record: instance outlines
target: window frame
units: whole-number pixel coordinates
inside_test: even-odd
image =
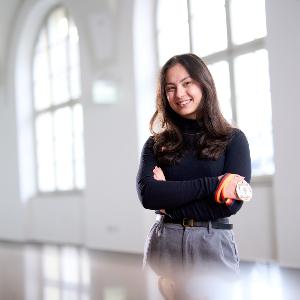
[[[233,124],[238,124],[237,108],[236,85],[235,78],[234,62],[235,58],[241,55],[261,50],[266,50],[268,54],[268,50],[266,44],[267,32],[264,37],[257,38],[253,40],[244,43],[238,44],[234,44],[232,38],[232,28],[231,21],[230,0],[225,0],[225,6],[227,37],[227,45],[226,49],[201,57],[206,64],[208,65],[224,61],[228,63],[229,71],[230,87],[231,95],[230,99],[232,114],[232,120]],[[189,46],[190,52],[198,54],[194,51],[192,25],[191,0],[185,0],[187,5],[188,15],[189,42]],[[157,0],[155,10],[156,10],[155,17],[155,22],[156,26],[155,30],[156,42],[156,47],[157,67],[159,70],[159,40],[158,42],[159,29],[157,25],[158,23],[158,12],[159,0]],[[268,174],[256,175],[252,177],[252,182],[263,184],[264,183],[271,183],[273,179],[274,173],[272,174]],[[274,166],[275,165],[274,158],[273,159]]]
[[[84,191],[86,184],[86,179],[84,176],[84,183],[82,188],[78,188],[76,185],[76,174],[75,167],[76,161],[74,158],[74,129],[73,118],[71,118],[72,138],[72,151],[73,155],[72,164],[72,182],[73,188],[64,190],[58,190],[56,178],[56,167],[54,164],[54,190],[50,191],[42,191],[38,183],[39,179],[38,165],[37,142],[36,121],[39,116],[46,113],[49,113],[53,116],[55,112],[65,107],[69,107],[73,113],[74,106],[80,105],[82,109],[81,99],[82,93],[81,91],[78,98],[72,98],[70,91],[70,71],[71,67],[70,62],[70,42],[67,43],[66,54],[66,70],[68,70],[68,79],[67,86],[70,97],[65,102],[57,104],[51,103],[49,107],[38,110],[35,109],[35,100],[34,89],[35,85],[34,74],[34,63],[36,52],[35,50],[39,40],[40,35],[44,30],[46,35],[47,41],[46,51],[47,53],[48,66],[50,67],[51,64],[50,59],[50,51],[53,46],[49,45],[49,27],[48,23],[50,16],[58,10],[63,9],[68,20],[68,24],[72,21],[78,30],[78,28],[74,20],[65,6],[59,4],[52,7],[47,13],[40,23],[32,45],[31,54],[30,70],[31,78],[30,82],[31,108],[33,138],[34,178],[34,188],[36,196],[48,197],[64,195],[76,195],[80,194]],[[78,41],[78,46],[79,58],[78,65],[80,86],[82,87],[82,81],[80,61],[80,41]],[[51,98],[53,91],[53,74],[48,74],[49,79]],[[84,172],[85,170],[84,150],[83,148]],[[55,135],[53,132],[51,139],[55,139]],[[84,137],[82,137],[83,142],[82,146],[84,149]],[[52,122],[52,127],[54,131],[54,122]],[[54,161],[55,163],[55,156]]]

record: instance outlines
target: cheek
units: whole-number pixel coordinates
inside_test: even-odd
[[[197,87],[196,89],[194,89],[192,93],[193,93],[194,97],[198,99],[197,100],[201,101],[199,100],[201,100],[203,95],[201,89],[200,91]]]

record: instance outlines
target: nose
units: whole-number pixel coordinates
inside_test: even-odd
[[[180,99],[181,98],[185,95],[185,91],[184,86],[183,88],[180,84],[178,87],[177,85],[176,93],[176,97]]]

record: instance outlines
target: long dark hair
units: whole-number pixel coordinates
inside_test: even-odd
[[[176,114],[169,105],[166,92],[166,75],[168,70],[175,65],[179,64],[183,66],[189,74],[192,79],[199,83],[202,93],[202,98],[196,113],[196,121],[202,124],[203,132],[197,136],[198,154],[200,158],[207,158],[216,160],[224,151],[229,141],[232,131],[231,125],[226,121],[221,112],[219,106],[214,81],[205,63],[195,54],[188,53],[188,54],[177,55],[170,58],[161,69],[157,88],[156,101],[156,110],[150,121],[150,130],[153,135],[154,141],[154,152],[159,163],[164,164],[173,164],[179,161],[184,151],[183,135],[176,122]],[[155,131],[158,126],[160,131]]]

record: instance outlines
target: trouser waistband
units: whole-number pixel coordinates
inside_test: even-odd
[[[157,221],[161,221],[162,218],[164,223],[169,223],[182,225],[184,227],[204,227],[209,228],[210,226],[215,229],[223,229],[230,230],[233,228],[233,224],[229,224],[229,219],[227,218],[219,219],[212,221],[200,221],[193,219],[186,218],[179,220],[174,220],[171,218],[165,215],[157,215],[156,218]]]

